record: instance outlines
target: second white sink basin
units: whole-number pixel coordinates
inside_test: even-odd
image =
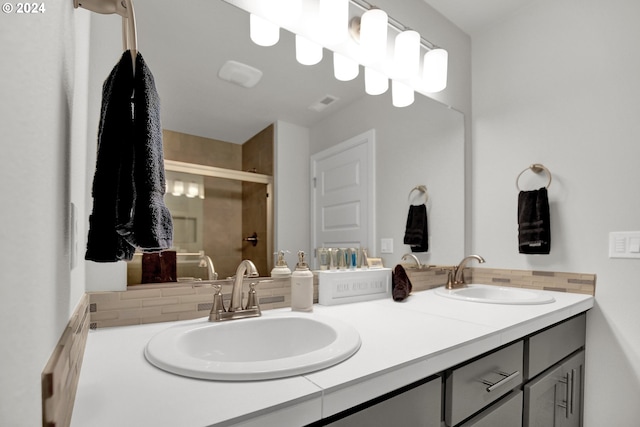
[[[455,289],[437,288],[435,292],[437,295],[460,300],[473,302],[499,304],[526,305],[551,303],[555,301],[555,298],[547,292],[527,289],[478,284],[469,284],[463,287]]]
[[[145,349],[145,356],[150,363],[163,370],[184,376],[202,379],[240,381],[272,379],[298,375],[328,367],[346,360],[358,350],[361,343],[359,333],[351,326],[338,320],[324,317],[311,313],[263,313],[262,317],[214,323],[204,320],[202,322],[173,326],[155,335],[148,343]]]

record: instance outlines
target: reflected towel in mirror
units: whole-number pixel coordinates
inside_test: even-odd
[[[426,205],[422,204],[423,205],[411,205],[408,214],[404,239],[404,244],[410,245],[412,252],[428,252],[428,231],[427,210]]]

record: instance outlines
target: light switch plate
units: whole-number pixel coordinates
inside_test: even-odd
[[[381,248],[380,252],[383,253],[393,253],[393,239],[391,238],[385,238],[381,239]]]
[[[640,231],[634,231],[630,232],[609,232],[609,258],[627,258],[640,259]]]

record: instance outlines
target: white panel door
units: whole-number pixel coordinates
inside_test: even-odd
[[[312,197],[311,203],[312,247],[335,247],[339,248],[358,247],[367,248],[370,254],[375,253],[375,238],[374,234],[375,224],[374,201],[375,177],[375,131],[371,130],[311,156],[311,167]]]

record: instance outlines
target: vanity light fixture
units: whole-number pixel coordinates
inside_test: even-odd
[[[195,182],[190,182],[187,187],[187,191],[185,195],[186,197],[190,198],[194,198],[199,196],[199,188],[197,183]]]
[[[175,180],[173,184],[173,187],[171,193],[174,196],[180,196],[184,194],[184,185],[183,181],[179,180]]]
[[[395,107],[405,107],[410,105],[414,102],[415,98],[415,94],[413,88],[407,84],[397,80],[392,80],[392,102]]]
[[[303,65],[314,65],[320,62],[323,56],[323,47],[319,44],[301,35],[296,35],[295,38],[296,54],[296,58],[299,63]]]
[[[448,64],[448,53],[445,49],[437,48],[429,51],[424,55],[423,70],[423,76],[424,87],[427,92],[438,92],[446,88],[447,84]]]
[[[365,92],[370,95],[379,95],[385,93],[388,89],[389,84],[387,76],[377,70],[367,66],[364,71],[365,85]]]
[[[337,80],[344,81],[349,81],[355,79],[359,74],[359,63],[344,55],[334,51],[333,55],[334,75]]]
[[[366,11],[362,16],[360,22],[360,33],[359,42],[364,55],[365,65],[376,64],[386,60],[387,48],[387,41],[388,17],[387,13],[380,9],[373,8]]]
[[[275,45],[279,40],[280,27],[255,14],[250,14],[250,38],[255,44],[266,47]]]
[[[394,52],[394,60],[393,64],[395,68],[394,73],[394,77],[403,79],[416,77],[419,71],[420,59],[420,34],[416,31],[410,29],[401,32],[395,37]]]
[[[441,91],[447,87],[448,52],[425,39],[417,31],[410,29],[383,11],[364,0],[274,0],[269,2],[257,0],[223,0],[251,13],[252,39],[254,15],[261,17],[278,30],[284,28],[296,35],[296,57],[300,63],[309,65],[318,63],[322,58],[322,48],[333,50],[334,72],[335,78],[344,82],[358,77],[360,64],[365,67],[365,91],[370,94],[380,94],[388,91],[389,79],[393,80],[392,96],[394,105],[403,106],[412,104],[416,91],[425,95]],[[277,42],[278,37],[272,34],[271,44]],[[299,19],[292,18],[299,13]],[[262,45],[266,42],[255,42]],[[344,36],[350,33],[352,37]]]
[[[349,0],[319,0],[318,7],[319,21],[322,31],[321,37],[323,42],[329,45],[341,43],[347,39],[348,35],[349,13]]]

